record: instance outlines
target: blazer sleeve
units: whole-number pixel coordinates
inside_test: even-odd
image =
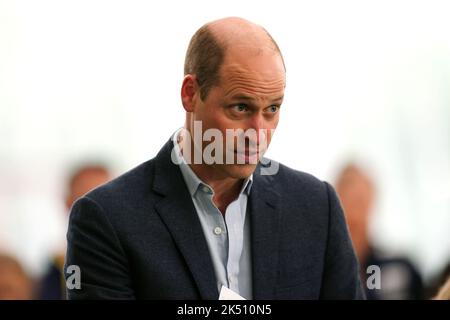
[[[69,266],[74,265],[78,266],[80,271],[81,288],[67,289],[67,295],[69,299],[134,299],[135,297],[132,289],[129,268],[125,253],[121,245],[113,227],[102,208],[97,202],[85,196],[77,201],[72,208],[70,215],[69,224],[67,235],[67,251],[64,272],[66,280],[72,275],[67,272]]]
[[[334,190],[329,184],[325,182],[328,195],[329,212],[327,245],[323,280],[321,290],[321,299],[365,299],[360,279],[359,264],[352,245],[343,211],[338,198]]]

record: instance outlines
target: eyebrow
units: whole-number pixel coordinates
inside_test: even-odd
[[[245,95],[239,94],[238,95],[232,96],[231,99],[234,100],[239,100],[254,101],[255,99],[253,97]],[[276,102],[277,101],[283,100],[284,96],[285,95],[282,95],[272,100],[272,102]]]

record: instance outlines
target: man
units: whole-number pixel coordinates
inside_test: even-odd
[[[419,273],[409,259],[405,257],[387,254],[378,249],[371,243],[369,235],[369,224],[372,212],[372,207],[375,197],[375,186],[372,179],[362,168],[355,164],[349,163],[340,171],[336,184],[336,190],[342,202],[351,237],[361,268],[361,279],[366,283],[371,273],[365,273],[370,266],[376,266],[380,268],[380,288],[372,288],[365,286],[365,294],[368,300],[388,300],[423,299],[423,290],[422,279]]]
[[[98,186],[105,183],[112,178],[108,168],[104,165],[99,163],[85,163],[76,168],[71,174],[67,183],[67,192],[65,198],[65,206],[68,213],[75,201],[86,193]],[[63,268],[65,252],[65,243],[62,251],[55,254],[55,255],[51,260],[47,269],[39,284],[39,294],[38,298],[44,300],[58,300],[66,298],[66,285],[63,272]]]
[[[246,299],[353,299],[362,297],[357,263],[337,196],[329,185],[307,174],[298,172],[262,158],[277,125],[285,86],[285,71],[283,59],[276,43],[263,28],[240,18],[227,18],[206,24],[195,33],[188,47],[185,63],[185,75],[181,90],[181,100],[186,113],[185,128],[177,131],[156,157],[78,200],[72,210],[68,234],[68,248],[66,266],[77,265],[81,272],[81,288],[69,290],[69,299],[93,298],[122,299],[144,298],[151,299],[217,299],[225,286]]]

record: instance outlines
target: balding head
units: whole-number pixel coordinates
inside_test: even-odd
[[[206,98],[211,87],[219,84],[220,80],[220,69],[226,58],[231,56],[235,53],[244,51],[246,55],[257,55],[264,51],[268,51],[282,56],[278,46],[274,40],[264,28],[245,19],[235,17],[231,17],[210,22],[202,26],[193,36],[189,44],[185,59],[184,72],[185,75],[190,74],[196,75],[200,90],[202,99]]]
[[[275,41],[265,29],[261,26],[244,19],[235,17],[230,17],[211,22],[207,25],[218,40],[227,47],[245,46],[251,48],[265,48],[273,51],[277,53],[281,53]]]

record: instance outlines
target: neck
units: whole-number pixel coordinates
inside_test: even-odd
[[[228,205],[237,198],[242,187],[244,179],[230,177],[214,165],[188,163],[192,170],[199,178],[213,189],[214,193],[213,201],[220,211],[224,214]],[[192,141],[190,147],[188,147],[184,144],[190,143],[184,139],[178,141],[183,155],[184,157],[184,150],[191,150],[191,155],[190,159],[194,159],[193,154],[194,147]]]
[[[244,179],[238,179],[218,174],[218,170],[211,166],[206,165],[202,164],[191,164],[190,167],[199,178],[210,186],[214,190],[213,202],[221,212],[224,216],[227,206],[232,202],[238,197],[244,181]]]

